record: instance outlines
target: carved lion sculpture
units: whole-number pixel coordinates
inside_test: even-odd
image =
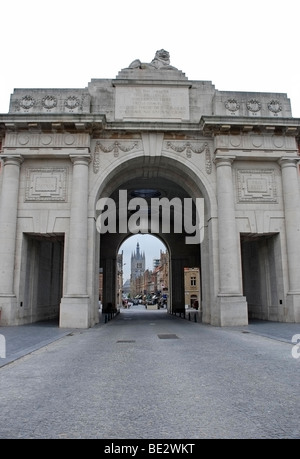
[[[175,69],[175,67],[171,66],[170,63],[170,56],[169,52],[163,49],[156,51],[154,59],[149,63],[143,63],[138,59],[134,60],[129,66],[129,68],[151,69]]]

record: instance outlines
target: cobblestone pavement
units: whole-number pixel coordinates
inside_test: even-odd
[[[163,310],[146,310],[134,306],[128,310],[124,310],[112,320],[86,330],[61,330],[53,323],[35,324],[18,327],[0,327],[0,333],[6,337],[7,359],[0,359],[0,439],[36,438],[129,439],[283,438],[300,439],[300,358],[291,337],[300,333],[300,325],[262,322],[254,322],[245,327],[214,327],[176,317]]]

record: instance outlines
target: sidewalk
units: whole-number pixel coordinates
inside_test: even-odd
[[[72,329],[65,329],[59,328],[57,321],[44,321],[31,324],[16,326],[0,327],[0,335],[5,336],[6,352],[6,358],[0,358],[0,367],[1,367],[18,359],[57,340],[62,338],[65,336],[74,332]]]
[[[250,333],[255,334],[279,341],[290,343],[292,343],[292,339],[295,334],[300,334],[300,323],[283,323],[266,321],[258,320],[251,320],[247,326],[241,327],[237,327],[245,333]],[[234,327],[227,327],[233,330],[234,330]]]
[[[0,358],[0,367],[8,364],[28,354],[68,335],[82,332],[82,329],[65,329],[59,328],[57,321],[45,321],[27,325],[4,327],[0,327],[0,335],[5,336],[6,348],[6,358]],[[251,320],[248,325],[240,327],[223,327],[223,330],[227,330],[255,334],[279,341],[292,343],[292,339],[295,334],[300,334],[300,324],[292,323],[284,323],[255,320]],[[188,313],[185,318],[177,316],[179,320],[188,320]],[[104,320],[95,326],[105,326]],[[198,324],[202,326],[212,327],[213,326],[200,323]],[[192,316],[196,312],[192,310]],[[139,307],[134,307],[131,309],[136,309]],[[193,316],[190,321],[194,321]]]
[[[292,343],[292,337],[296,334],[300,334],[300,323],[287,323],[266,321],[255,319],[250,320],[248,325],[244,326],[226,327],[223,328],[224,330],[228,330],[255,334],[279,341],[287,342],[288,343]],[[194,322],[198,322],[198,315],[196,310],[192,308],[187,308],[185,311],[185,319],[190,320]]]

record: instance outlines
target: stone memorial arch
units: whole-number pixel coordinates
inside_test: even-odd
[[[190,81],[181,70],[171,66],[168,51],[158,50],[150,64],[135,60],[113,79],[92,79],[87,88],[71,89],[15,89],[11,97],[9,112],[0,116],[1,161],[0,186],[0,325],[18,325],[58,317],[60,327],[89,328],[98,322],[99,268],[103,269],[104,284],[103,305],[116,304],[116,261],[118,249],[130,232],[128,223],[136,198],[144,199],[147,205],[154,197],[172,202],[193,203],[190,212],[196,222],[195,203],[201,200],[203,212],[198,220],[201,236],[199,243],[187,243],[190,232],[182,222],[181,231],[165,231],[158,225],[156,233],[167,246],[170,258],[170,312],[180,312],[184,306],[184,266],[199,266],[201,275],[201,309],[203,322],[218,326],[244,325],[252,318],[285,322],[300,322],[300,210],[298,152],[300,120],[292,117],[290,102],[286,94],[220,91],[209,81]],[[99,229],[103,198],[115,203],[116,229],[101,233]],[[173,226],[179,209],[169,206]],[[144,232],[156,229],[146,222],[143,227]],[[160,220],[163,212],[160,206]]]

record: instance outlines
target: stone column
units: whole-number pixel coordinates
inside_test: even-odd
[[[218,220],[219,266],[219,291],[217,303],[217,309],[212,320],[217,325],[243,325],[248,323],[248,317],[246,300],[242,295],[242,278],[240,254],[240,242],[235,219],[234,192],[232,177],[232,167],[233,157],[217,157],[215,160],[217,171],[217,186]]]
[[[14,289],[14,276],[15,256],[16,240],[17,214],[19,187],[20,166],[23,160],[20,156],[7,156],[3,158],[4,169],[3,167],[3,176],[2,189],[0,195],[0,295],[1,321],[1,325],[13,325],[16,313],[17,301]]]
[[[297,165],[300,158],[282,158],[280,161],[282,173],[283,196],[285,216],[286,239],[287,251],[289,286],[289,291],[287,295],[287,320],[291,321],[300,322],[300,247],[299,243],[300,233],[300,206],[299,183],[298,170]]]
[[[72,193],[69,233],[66,255],[67,259],[65,277],[66,277],[64,298],[62,300],[60,312],[60,326],[66,328],[87,328],[89,320],[89,300],[87,292],[88,226],[88,167],[90,159],[89,155],[85,156],[70,155],[73,164]]]
[[[222,294],[241,294],[241,282],[240,265],[238,255],[238,238],[235,217],[234,200],[231,165],[232,163],[232,158],[216,158],[217,176],[217,189],[218,211],[219,252],[220,272],[220,287],[219,292]]]

